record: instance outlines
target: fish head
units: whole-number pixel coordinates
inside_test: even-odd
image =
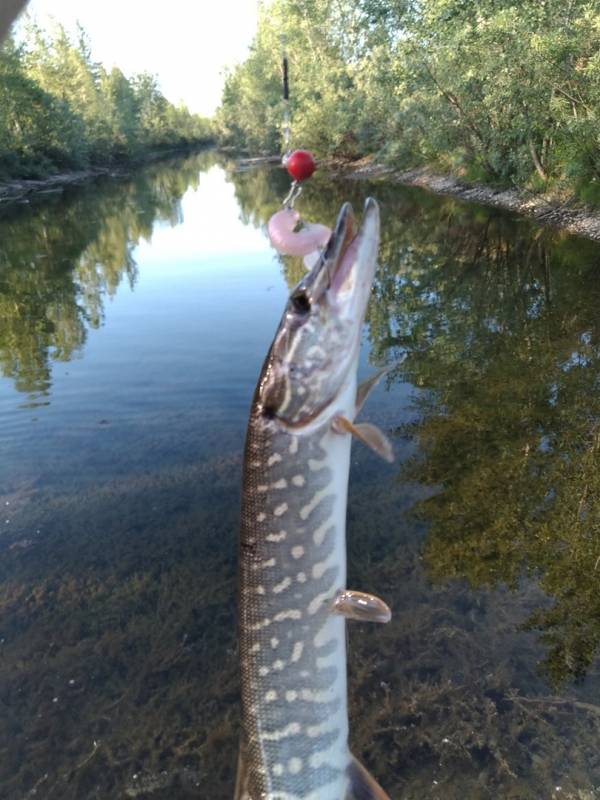
[[[267,419],[275,419],[288,428],[301,429],[336,413],[335,403],[356,371],[361,331],[375,271],[380,229],[379,209],[375,200],[367,198],[362,220],[357,232],[351,206],[346,202],[340,210],[336,225],[326,246],[316,263],[291,293],[264,367],[257,391],[260,410]]]

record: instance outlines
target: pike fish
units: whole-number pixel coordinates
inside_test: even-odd
[[[235,799],[244,800],[389,800],[387,795],[348,749],[348,727],[345,619],[388,622],[391,611],[378,597],[346,588],[346,506],[352,434],[391,462],[393,456],[389,440],[374,426],[354,421],[367,395],[385,370],[357,386],[357,370],[362,326],[376,266],[380,224],[378,204],[369,197],[357,234],[350,205],[342,206],[336,226],[317,263],[292,292],[260,375],[252,403],[245,447],[240,548],[239,624],[242,701],[242,728]]]

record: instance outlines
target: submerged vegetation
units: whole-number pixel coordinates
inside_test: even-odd
[[[164,97],[154,76],[147,73],[126,77],[117,67],[107,70],[92,58],[85,33],[81,28],[75,40],[59,25],[52,34],[30,24],[22,41],[8,40],[0,48],[0,179],[14,177],[39,177],[54,172],[139,159],[153,151],[211,141],[212,134],[211,121],[191,113],[185,106],[175,106]]]
[[[281,147],[281,46],[286,43],[291,73],[292,136],[294,145],[312,148],[318,155],[357,158],[371,153],[401,168],[428,165],[496,184],[565,189],[590,202],[600,198],[600,145],[598,118],[600,111],[600,12],[597,4],[588,0],[525,0],[517,5],[511,0],[290,0],[275,0],[262,6],[257,32],[248,59],[229,73],[217,117],[222,140],[247,150],[275,152]]]

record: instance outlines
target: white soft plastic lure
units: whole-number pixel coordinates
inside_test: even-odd
[[[330,238],[331,230],[327,226],[317,223],[304,223],[300,230],[295,230],[300,220],[300,214],[292,208],[283,208],[271,217],[267,226],[270,239],[275,249],[283,255],[298,256],[306,256],[323,248]]]

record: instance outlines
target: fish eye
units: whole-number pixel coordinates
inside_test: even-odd
[[[295,312],[301,315],[307,315],[311,310],[311,302],[306,292],[302,289],[293,293],[290,299],[290,301]]]
[[[276,408],[271,405],[264,405],[262,409],[262,414],[265,419],[271,420],[275,418],[276,414]]]

